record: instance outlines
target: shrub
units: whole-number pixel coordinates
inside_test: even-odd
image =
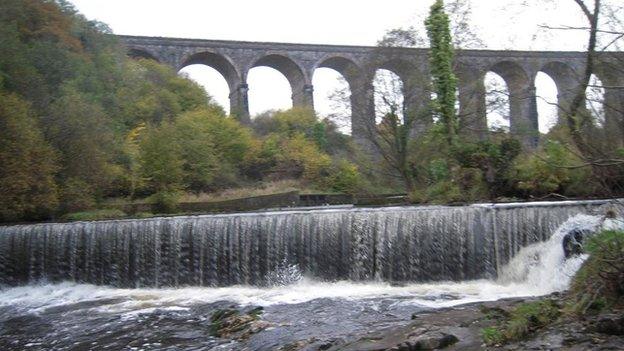
[[[153,204],[153,208],[156,213],[174,213],[178,210],[179,200],[181,195],[178,191],[174,190],[162,190],[150,196],[149,201]]]
[[[252,127],[257,134],[261,136],[267,136],[273,134],[277,134],[284,138],[290,138],[298,134],[303,134],[309,140],[314,142],[320,150],[329,154],[343,154],[349,151],[350,147],[347,136],[341,133],[337,125],[328,119],[319,120],[312,109],[296,107],[291,109],[283,111],[269,111],[255,117],[252,122]]]
[[[512,311],[510,319],[505,330],[505,337],[509,340],[517,340],[522,338],[530,333],[547,325],[558,318],[560,314],[559,306],[557,304],[554,300],[547,299],[545,300],[521,304]]]
[[[538,196],[544,196],[554,193],[570,196],[581,196],[590,194],[596,190],[596,185],[590,180],[590,172],[588,168],[577,168],[571,169],[570,166],[578,165],[582,162],[567,149],[563,143],[555,141],[547,141],[543,149],[534,154],[527,154],[517,160],[514,169],[515,170],[514,179],[517,188],[527,195]]]
[[[522,339],[539,329],[544,327],[556,320],[561,314],[558,304],[553,300],[548,299],[539,301],[524,303],[519,305],[511,311],[502,325],[498,327],[491,327],[482,329],[482,335],[484,342],[488,345],[504,344],[509,341],[513,341]]]
[[[242,167],[244,175],[255,180],[261,180],[265,178],[277,164],[277,155],[280,149],[279,142],[279,138],[275,133],[262,140],[256,139],[252,140],[250,149],[243,160]]]
[[[71,178],[65,181],[61,189],[61,210],[65,213],[69,213],[89,210],[94,208],[96,203],[94,193],[92,187],[83,180],[75,178]]]
[[[290,138],[281,140],[280,145],[280,152],[275,155],[277,163],[273,171],[281,178],[302,178],[307,181],[318,182],[327,175],[331,164],[331,159],[328,155],[321,152],[315,143],[305,138],[304,134],[296,134]]]
[[[521,151],[521,146],[518,140],[511,138],[504,138],[498,142],[488,141],[482,141],[475,143],[471,143],[467,142],[458,144],[454,147],[453,154],[455,159],[462,168],[476,169],[481,171],[481,182],[486,186],[485,190],[492,196],[510,192],[511,186],[509,179],[511,169],[514,161]]]
[[[343,159],[338,162],[333,168],[330,176],[329,177],[329,187],[333,190],[344,193],[353,194],[358,192],[360,183],[360,174],[357,165]]]
[[[590,256],[576,275],[571,286],[571,300],[568,308],[570,312],[581,315],[594,311],[599,311],[605,308],[624,305],[624,231],[603,231],[589,238],[585,247]]]
[[[448,180],[450,181],[443,181],[436,183],[428,188],[426,194],[427,198],[427,202],[437,203],[440,204],[444,204],[464,201],[464,196],[459,186],[455,182]]]
[[[430,184],[423,189],[418,188],[409,193],[410,201],[417,203],[432,203],[443,204],[473,201],[488,198],[488,190],[481,171],[475,168],[463,168],[458,166],[450,167],[446,160],[434,160],[430,163],[428,171]]]

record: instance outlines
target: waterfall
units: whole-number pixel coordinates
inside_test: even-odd
[[[297,268],[304,276],[325,281],[349,280],[354,281],[416,282],[455,281],[497,278],[503,267],[524,247],[548,240],[558,226],[572,216],[589,212],[606,202],[602,201],[560,202],[496,205],[486,204],[458,207],[435,206],[357,209],[297,210],[287,211],[89,222],[32,224],[0,227],[0,285],[22,285],[27,283],[69,281],[128,288],[154,287],[268,285],[278,270]]]

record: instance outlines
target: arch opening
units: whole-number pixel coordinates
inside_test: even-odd
[[[491,71],[486,73],[484,77],[486,112],[486,120],[488,131],[495,131],[510,132],[510,91],[506,81],[497,73]]]
[[[605,96],[606,92],[602,81],[596,74],[592,74],[590,79],[588,88],[585,95],[586,99],[586,107],[590,114],[594,122],[597,126],[602,127],[605,125],[605,108],[604,104]]]
[[[568,113],[571,103],[576,93],[580,83],[580,78],[570,66],[563,62],[556,61],[545,64],[536,76],[535,85],[537,99],[539,128],[541,133],[547,132],[552,126],[556,125],[562,116]]]
[[[209,66],[201,64],[191,64],[182,68],[178,73],[183,76],[194,81],[203,87],[209,96],[218,104],[223,107],[227,114],[231,113],[230,100],[230,89],[226,79],[219,71]]]
[[[314,72],[312,81],[314,88],[314,108],[318,116],[325,118],[336,124],[341,133],[347,134],[351,134],[351,118],[352,114],[351,97],[351,89],[345,77],[335,69],[323,67],[319,67]]]
[[[329,97],[330,102],[329,106],[334,114],[340,116],[334,121],[338,126],[341,132],[348,134],[353,134],[354,118],[358,118],[356,110],[360,113],[366,110],[366,85],[362,78],[363,77],[361,69],[351,60],[344,57],[337,56],[326,58],[320,62],[315,70],[313,79],[325,79],[323,78],[318,78],[317,72],[320,73],[320,77],[326,76],[329,82],[333,87],[329,93],[332,97]],[[323,92],[325,83],[320,83],[315,80],[315,107],[323,103]],[[317,91],[319,94],[321,100],[317,100]]]
[[[541,71],[537,73],[535,80],[535,85],[537,102],[538,120],[538,128],[540,133],[547,134],[557,123],[560,109],[559,100],[559,90],[554,79],[547,73]]]
[[[201,52],[188,56],[183,62],[179,68],[181,70],[188,66],[195,65],[204,65],[212,68],[222,75],[228,85],[230,92],[235,91],[241,80],[237,70],[228,58],[222,55],[210,52]]]
[[[303,90],[306,80],[303,71],[295,62],[286,56],[275,54],[270,54],[259,59],[252,65],[252,69],[259,67],[268,67],[278,71],[288,80],[292,91],[297,93]]]
[[[518,63],[511,61],[501,61],[490,67],[488,72],[492,72],[500,76],[506,84],[508,92],[509,120],[509,129],[510,133],[517,137],[528,147],[535,147],[539,139],[538,127],[533,77],[529,77],[525,69]]]
[[[492,66],[488,71],[495,73],[501,77],[505,82],[510,93],[512,93],[517,90],[520,90],[526,87],[530,86],[530,80],[527,74],[523,68],[514,62],[506,61],[502,61]]]
[[[271,110],[285,110],[293,107],[293,102],[292,98],[293,92],[289,80],[279,70],[269,67],[254,67],[249,71],[247,76],[249,107],[250,113],[252,117]]]
[[[404,103],[404,84],[399,75],[387,69],[379,68],[375,72],[373,83],[375,114],[376,123],[381,123],[387,116],[394,115],[397,117],[401,124],[403,125],[405,116]]]

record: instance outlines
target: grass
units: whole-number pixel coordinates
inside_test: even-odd
[[[555,300],[547,299],[546,300],[524,303],[517,306],[514,310],[510,311],[508,316],[499,326],[495,326],[482,329],[482,335],[484,342],[488,345],[500,345],[510,341],[520,340],[526,337],[532,333],[548,325],[558,319],[561,314],[560,307]]]
[[[319,191],[300,181],[294,180],[282,180],[263,183],[257,185],[227,189],[218,192],[197,194],[187,193],[182,195],[179,202],[216,202],[235,199],[258,196],[289,192],[292,191],[298,191],[302,193],[324,193],[326,192]]]
[[[482,333],[482,337],[486,345],[500,345],[504,343],[505,342],[505,338],[502,332],[496,327],[486,327],[488,328],[483,328],[481,332]]]
[[[293,191],[299,191],[302,193],[315,193],[320,192],[296,180],[279,180],[281,181],[265,182],[259,184],[226,189],[220,191],[207,193],[180,193],[177,202],[216,202],[235,199],[281,193]],[[131,200],[123,197],[112,198],[106,199],[103,205],[107,207],[117,208],[121,208],[131,203],[140,204],[148,204],[153,202],[153,198],[148,197]]]

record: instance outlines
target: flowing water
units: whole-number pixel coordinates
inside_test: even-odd
[[[604,224],[601,216],[591,215],[603,202],[560,202],[539,204],[479,205],[464,207],[410,207],[375,209],[337,209],[306,211],[294,211],[63,224],[47,224],[0,227],[0,335],[0,349],[64,350],[117,349],[173,350],[184,349],[273,349],[278,345],[313,337],[325,340],[348,337],[365,331],[408,322],[412,313],[427,309],[508,297],[541,295],[566,288],[585,256],[564,260],[561,240],[572,229],[593,229]],[[233,306],[237,308],[265,307],[263,318],[274,326],[241,344],[210,337],[210,316],[216,309]]]

